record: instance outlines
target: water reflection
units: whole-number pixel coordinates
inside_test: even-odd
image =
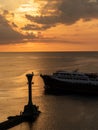
[[[42,112],[34,124],[23,123],[16,127],[12,128],[12,130],[62,130],[94,130],[98,129],[98,98],[85,98],[81,97],[69,96],[68,95],[62,96],[44,95],[44,85],[42,80],[39,76],[40,73],[51,73],[57,70],[63,69],[72,70],[79,68],[80,71],[94,72],[98,72],[98,53],[13,53],[9,53],[7,54],[3,53],[0,57],[0,111],[0,121],[1,121],[5,120],[7,116],[20,114],[19,113],[24,110],[23,109],[24,105],[28,103],[27,98],[28,94],[27,89],[27,81],[25,75],[28,73],[32,73],[32,70],[33,71],[35,75],[33,79],[34,85],[33,83],[32,89],[33,87],[33,102],[38,105],[41,112]]]

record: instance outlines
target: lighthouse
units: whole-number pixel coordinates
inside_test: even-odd
[[[28,81],[27,85],[28,83],[28,103],[29,107],[31,105],[33,105],[32,98],[32,86],[33,82],[32,81],[34,74],[33,73],[31,74],[26,74],[26,76]]]
[[[40,113],[39,109],[38,111],[38,106],[34,105],[33,106],[32,97],[32,83],[33,85],[32,81],[34,74],[33,73],[31,74],[26,74],[26,76],[28,81],[27,85],[28,83],[28,104],[24,106],[24,111],[22,112],[21,110],[20,115],[13,116],[9,116],[6,121],[2,122],[0,122],[0,130],[6,130],[11,128],[21,123],[26,121],[27,122],[31,122],[35,121],[38,116]]]
[[[31,74],[26,74],[26,76],[28,83],[27,81],[28,87],[28,104],[24,106],[24,110],[22,114],[22,115],[24,118],[24,119],[28,121],[29,119],[31,121],[37,119],[35,118],[39,115],[40,111],[38,110],[38,106],[34,105],[32,99],[32,83],[33,85],[32,81],[34,74],[33,73]]]

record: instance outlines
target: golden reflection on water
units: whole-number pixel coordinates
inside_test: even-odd
[[[13,88],[14,89],[12,95],[12,97],[22,98],[23,97],[27,97],[28,95],[28,88],[27,79],[25,78],[26,79],[20,78],[20,80],[15,80],[16,83],[21,85],[17,86],[19,87]],[[33,82],[32,87],[32,95],[35,96],[41,96],[43,93],[44,89],[43,85],[44,87],[44,84],[40,76],[34,76],[32,82]],[[23,82],[23,86],[22,84]]]

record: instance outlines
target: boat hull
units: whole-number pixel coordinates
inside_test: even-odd
[[[50,76],[46,75],[41,75],[42,78],[44,82],[45,87],[44,85],[44,87],[46,92],[48,92],[55,93],[53,92],[57,93],[61,93],[59,94],[64,93],[76,93],[81,94],[79,93],[84,94],[98,94],[98,85],[89,83],[78,83],[80,82],[75,83],[67,81],[62,81],[55,79]]]

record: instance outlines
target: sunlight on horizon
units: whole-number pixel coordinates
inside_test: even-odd
[[[97,47],[95,44],[92,48],[89,43],[87,47],[85,44],[83,44],[81,46],[77,44],[72,44],[71,42],[69,47],[69,43],[65,43],[67,44],[63,43],[59,44],[60,43],[52,43],[52,45],[49,45],[52,47],[48,47],[50,46],[46,43],[21,43],[23,44],[18,45],[20,44],[14,45],[4,45],[3,47],[3,44],[0,48],[0,52],[51,52],[55,51],[53,52],[60,51],[97,51]]]

